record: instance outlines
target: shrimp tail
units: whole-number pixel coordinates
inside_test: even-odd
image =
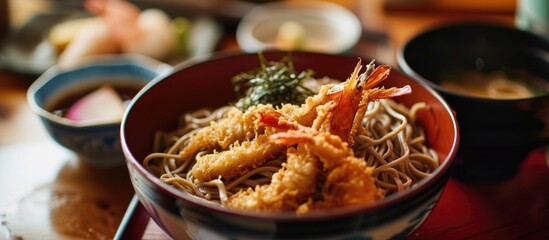
[[[371,74],[370,74],[366,77],[365,76],[361,76],[361,78],[366,78],[367,81],[364,85],[364,89],[370,89],[372,88],[383,81],[389,76],[391,69],[391,67],[387,65],[379,65],[373,70]],[[367,75],[368,72],[363,73]]]
[[[364,89],[364,82],[365,74],[359,74],[362,67],[360,58],[351,76],[344,82],[342,86],[331,90],[328,94],[339,95],[339,98],[335,99],[336,105],[332,111],[334,113],[330,122],[330,132],[338,136],[345,141],[350,140],[349,135],[351,131],[351,127],[357,110],[361,102],[362,96]]]
[[[345,81],[338,84],[332,87],[327,93],[327,95],[334,99],[340,98],[343,92],[343,94],[347,93],[348,94],[358,88],[358,87],[361,82],[359,77],[359,73],[362,68],[361,62],[362,63],[361,59],[360,58],[353,72],[349,78]]]
[[[406,95],[411,93],[412,91],[411,87],[408,85],[405,86],[400,88],[394,87],[388,89],[378,88],[369,90],[368,95],[368,101],[373,100],[383,99],[396,97]],[[368,103],[361,103],[361,107],[363,107],[363,105]]]

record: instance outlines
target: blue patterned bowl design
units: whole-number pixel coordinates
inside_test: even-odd
[[[40,118],[51,138],[64,147],[73,151],[83,160],[95,166],[116,166],[124,163],[124,157],[121,149],[119,133],[120,129],[120,122],[104,123],[75,122],[58,116],[46,110],[49,105],[68,91],[89,86],[98,86],[102,84],[124,83],[145,85],[158,76],[171,71],[171,66],[140,55],[102,55],[84,59],[76,63],[60,66],[54,66],[46,71],[30,86],[27,94],[28,102],[31,108]]]

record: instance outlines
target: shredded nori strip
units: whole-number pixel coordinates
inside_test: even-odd
[[[284,104],[302,104],[307,97],[314,95],[313,91],[303,85],[304,80],[312,78],[314,74],[313,70],[308,69],[301,72],[297,73],[291,60],[291,55],[287,55],[279,61],[269,61],[264,57],[262,53],[258,53],[260,64],[260,68],[252,71],[242,73],[232,78],[232,82],[235,92],[239,99],[236,103],[235,106],[243,110],[255,105],[262,104],[271,104],[277,108]]]

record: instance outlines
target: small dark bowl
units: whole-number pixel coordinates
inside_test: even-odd
[[[455,118],[448,106],[436,92],[425,84],[416,81],[395,70],[391,72],[389,78],[382,83],[385,87],[411,85],[413,93],[396,99],[410,107],[412,103],[423,101],[430,105],[432,110],[418,115],[419,120],[425,128],[429,144],[440,155],[440,167],[430,175],[411,188],[368,206],[353,207],[322,211],[306,216],[297,217],[294,213],[257,213],[225,208],[215,204],[208,204],[185,192],[176,189],[162,182],[142,166],[143,159],[153,151],[153,143],[154,133],[159,130],[170,131],[176,128],[179,115],[183,112],[204,107],[220,107],[236,99],[230,81],[234,75],[259,67],[259,60],[257,54],[216,55],[209,59],[179,66],[168,76],[162,79],[157,79],[150,83],[134,98],[122,122],[121,131],[121,140],[132,183],[139,199],[154,221],[167,233],[175,239],[185,239],[189,235],[202,239],[317,239],[321,238],[340,239],[378,239],[404,238],[420,225],[436,204],[450,174],[449,170],[457,150],[459,135]],[[291,57],[297,70],[314,69],[316,77],[327,76],[338,79],[348,78],[357,62],[356,57],[312,53],[294,52]],[[264,56],[270,60],[279,60],[287,54],[283,52],[265,52]]]
[[[488,73],[497,70],[514,69],[527,71],[529,74],[549,81],[549,42],[541,37],[509,26],[485,22],[469,22],[444,25],[424,32],[414,37],[398,51],[397,61],[403,71],[414,78],[425,81],[442,95],[456,112],[460,128],[461,142],[455,169],[456,176],[464,180],[479,182],[489,182],[507,179],[515,174],[521,161],[533,149],[547,143],[549,94],[530,98],[507,100],[498,100],[464,95],[444,88],[439,85],[443,74],[457,70],[467,70],[480,71]]]

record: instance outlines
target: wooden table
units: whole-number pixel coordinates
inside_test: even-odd
[[[50,238],[59,239],[83,238],[100,239],[112,238],[131,199],[133,192],[125,166],[112,169],[95,169],[82,164],[75,155],[50,140],[39,120],[30,110],[26,101],[26,90],[36,77],[0,70],[0,240],[10,235],[15,238],[30,239]],[[465,238],[482,239],[549,239],[549,173],[544,149],[538,149],[524,162],[518,175],[508,181],[487,185],[467,184],[451,178],[438,204],[431,215],[421,227],[411,235],[409,239],[461,239]],[[422,30],[441,22],[477,19],[497,21],[513,25],[513,6],[495,12],[477,11],[470,12],[452,11],[442,8],[442,12],[422,10],[411,11],[394,8],[388,10],[377,0],[359,2],[358,8],[367,33],[354,50],[357,54],[396,66],[395,52],[407,39]],[[238,50],[233,33],[229,31],[218,46],[218,50]],[[143,239],[167,239],[154,223],[148,223]]]

